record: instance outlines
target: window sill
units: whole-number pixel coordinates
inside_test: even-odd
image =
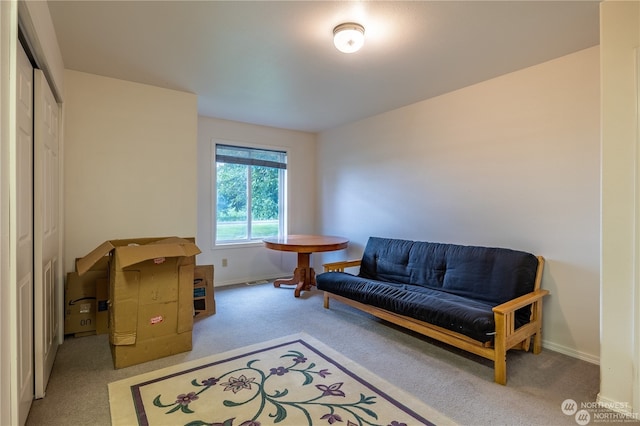
[[[216,243],[212,248],[213,250],[232,249],[249,248],[262,247],[265,245],[261,239],[257,241],[247,241],[235,243],[236,242],[222,243]]]

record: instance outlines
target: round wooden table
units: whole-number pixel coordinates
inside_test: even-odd
[[[315,286],[315,271],[310,265],[310,255],[314,252],[320,252],[333,251],[347,248],[348,244],[348,239],[342,237],[314,235],[289,235],[279,238],[268,238],[263,240],[266,247],[273,250],[295,252],[298,254],[297,265],[292,279],[280,279],[274,281],[274,287],[279,287],[283,284],[288,285],[297,285],[293,295],[298,298],[302,290],[310,290],[312,286]]]

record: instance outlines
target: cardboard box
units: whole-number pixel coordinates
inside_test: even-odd
[[[73,334],[77,336],[96,334],[97,324],[97,290],[96,285],[97,281],[102,280],[106,281],[108,274],[108,257],[104,257],[96,262],[88,271],[81,276],[76,272],[68,273],[65,285],[65,311],[64,334]]]
[[[109,330],[109,317],[108,313],[109,295],[109,282],[108,278],[101,278],[96,281],[96,334],[106,334]]]
[[[194,308],[194,316],[196,319],[215,314],[214,281],[214,265],[199,265],[195,267],[194,276],[193,302]]]
[[[95,322],[95,309],[96,305],[95,284],[95,277],[89,277],[85,280],[76,273],[68,273],[65,288],[65,309],[64,334],[77,334],[91,332],[95,332],[96,327]]]
[[[76,272],[82,277],[104,256],[109,256],[109,300],[108,307],[109,325],[109,339],[115,368],[120,368],[187,351],[192,350],[193,304],[193,281],[195,265],[195,255],[201,252],[192,239],[170,238],[144,238],[106,241],[84,257],[76,261]]]

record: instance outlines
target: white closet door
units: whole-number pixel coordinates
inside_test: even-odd
[[[12,423],[21,425],[25,423],[34,396],[33,329],[33,290],[34,286],[33,271],[33,116],[33,69],[23,49],[18,43],[17,51],[16,108],[16,144],[14,152],[16,168],[15,173],[15,195],[10,197],[13,204],[10,215],[15,220],[16,226],[10,237],[11,248],[16,254],[16,280],[10,285],[15,286],[11,299],[15,298],[16,312],[12,314],[17,324],[11,331],[12,346],[14,351],[12,359],[12,409]]]
[[[58,273],[60,257],[60,225],[59,210],[60,188],[60,166],[58,124],[58,106],[42,71],[36,68],[34,75],[35,88],[34,105],[34,131],[35,135],[34,156],[34,262],[35,284],[34,288],[35,364],[35,398],[44,398],[47,384],[58,348],[58,336],[63,326],[61,322],[61,309],[63,302],[60,298],[62,283]]]

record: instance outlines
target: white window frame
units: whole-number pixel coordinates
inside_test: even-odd
[[[211,175],[210,179],[211,185],[211,244],[212,248],[224,248],[263,245],[262,239],[231,240],[218,242],[217,239],[217,179],[216,156],[216,145],[226,145],[252,149],[263,150],[281,151],[286,154],[288,166],[290,162],[290,153],[288,148],[280,146],[258,144],[232,140],[216,139],[212,139],[211,144],[211,160],[210,165]],[[279,216],[279,229],[283,235],[287,235],[288,221],[288,175],[287,170],[281,170],[280,181],[279,211],[281,212]],[[249,187],[249,196],[251,195]]]

